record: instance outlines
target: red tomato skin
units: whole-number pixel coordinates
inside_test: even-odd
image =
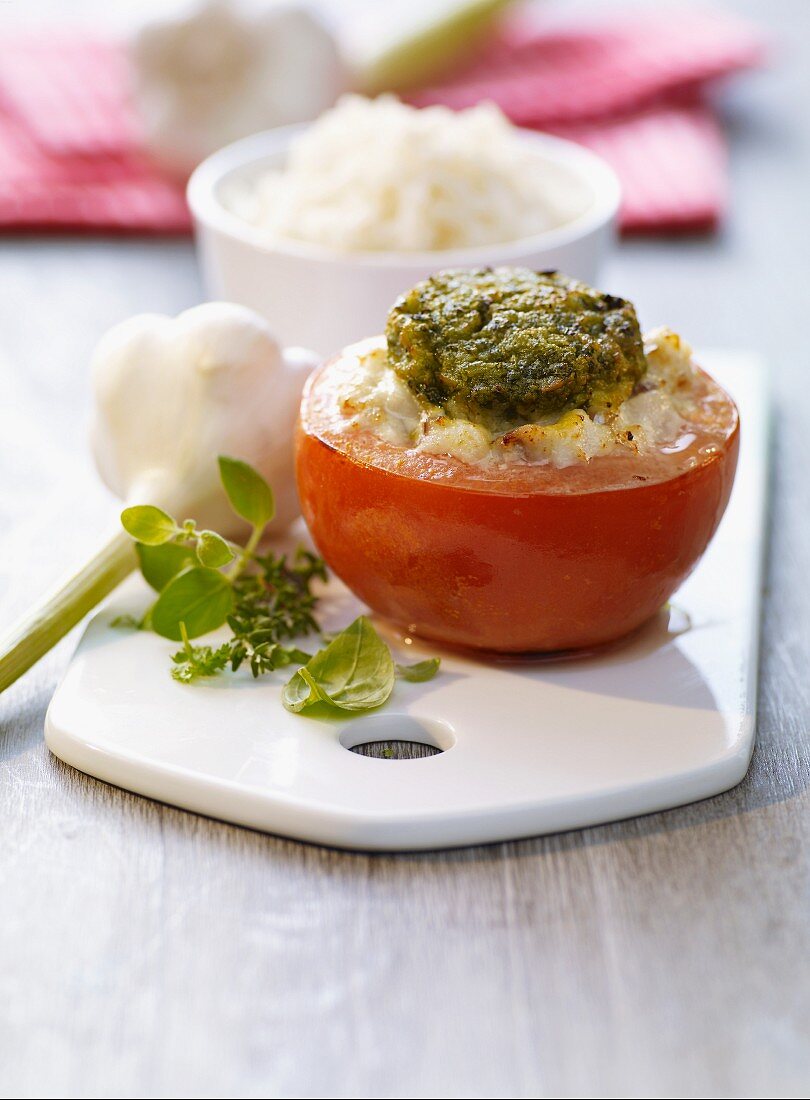
[[[474,490],[405,475],[356,461],[300,426],[297,445],[297,480],[303,514],[318,549],[337,576],[374,611],[400,625],[405,631],[452,645],[497,652],[532,653],[591,648],[623,637],[655,614],[695,567],[720,522],[731,492],[740,444],[737,424],[722,448],[697,466],[666,481],[594,492],[512,494]]]

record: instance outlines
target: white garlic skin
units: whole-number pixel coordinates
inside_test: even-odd
[[[192,5],[172,17],[147,24],[132,41],[130,51],[134,72],[134,100],[140,117],[146,148],[157,163],[176,176],[186,177],[202,159],[224,145],[252,133],[277,126],[312,120],[332,104],[348,82],[336,40],[318,16],[298,4],[273,5],[268,11],[252,13],[224,0]]]
[[[320,360],[312,353],[300,348],[281,349],[268,324],[255,312],[238,305],[215,302],[194,307],[174,318],[159,314],[139,314],[115,326],[100,340],[93,357],[92,372],[95,406],[92,439],[94,458],[103,481],[125,504],[152,503],[167,509],[179,520],[192,516],[199,524],[233,536],[244,534],[245,525],[232,514],[219,480],[217,458],[220,453],[245,460],[260,471],[274,490],[277,512],[269,530],[284,531],[299,514],[294,474],[294,439],[301,394],[307,376]]]

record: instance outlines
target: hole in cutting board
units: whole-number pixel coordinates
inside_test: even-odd
[[[358,755],[379,759],[406,760],[428,758],[442,753],[443,750],[421,742],[397,740],[399,741],[385,741],[364,743],[353,747],[350,751]]]
[[[426,758],[440,754],[453,746],[456,740],[452,727],[441,721],[400,714],[385,714],[356,720],[340,729],[339,742],[346,748],[360,755],[380,759],[408,760]]]

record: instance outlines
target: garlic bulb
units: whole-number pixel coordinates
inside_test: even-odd
[[[234,535],[240,533],[219,482],[217,457],[220,453],[243,459],[260,471],[274,490],[277,509],[271,530],[283,530],[299,514],[293,467],[294,432],[304,380],[318,360],[304,349],[281,349],[267,323],[246,307],[216,302],[194,307],[174,318],[157,314],[137,315],[111,329],[98,344],[92,362],[95,409],[92,442],[98,471],[107,486],[126,503],[157,503],[182,519],[191,514],[206,526]]]
[[[205,156],[229,142],[259,130],[312,119],[332,103],[345,86],[346,79],[335,38],[317,16],[298,4],[279,4],[254,15],[225,0],[214,0],[194,5],[174,17],[144,26],[133,43],[131,51],[135,72],[135,99],[142,121],[147,149],[160,164],[176,174],[187,175]]]

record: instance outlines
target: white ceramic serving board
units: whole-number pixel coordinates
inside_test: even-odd
[[[90,623],[46,716],[46,741],[53,754],[86,773],[138,793],[200,813],[290,837],[347,848],[390,850],[459,846],[564,830],[669,808],[724,791],[744,778],[752,752],[755,732],[758,631],[767,475],[768,418],[765,370],[756,359],[717,352],[701,359],[739,402],[743,426],[740,466],[729,510],[705,559],[674,599],[673,606],[628,643],[590,658],[543,663],[485,662],[444,653],[441,674],[425,685],[398,683],[388,705],[374,714],[345,720],[318,720],[286,713],[279,699],[283,671],[256,681],[241,673],[189,688],[169,678],[169,654],[178,647],[150,633],[111,629],[108,622],[123,611],[142,611],[149,597],[141,579],[130,581]],[[360,743],[391,739],[424,741],[446,750],[432,757],[409,760],[370,759],[347,750]],[[328,628],[347,623],[362,609],[341,586],[333,582],[323,605]],[[404,658],[436,653],[438,648],[386,634]]]

